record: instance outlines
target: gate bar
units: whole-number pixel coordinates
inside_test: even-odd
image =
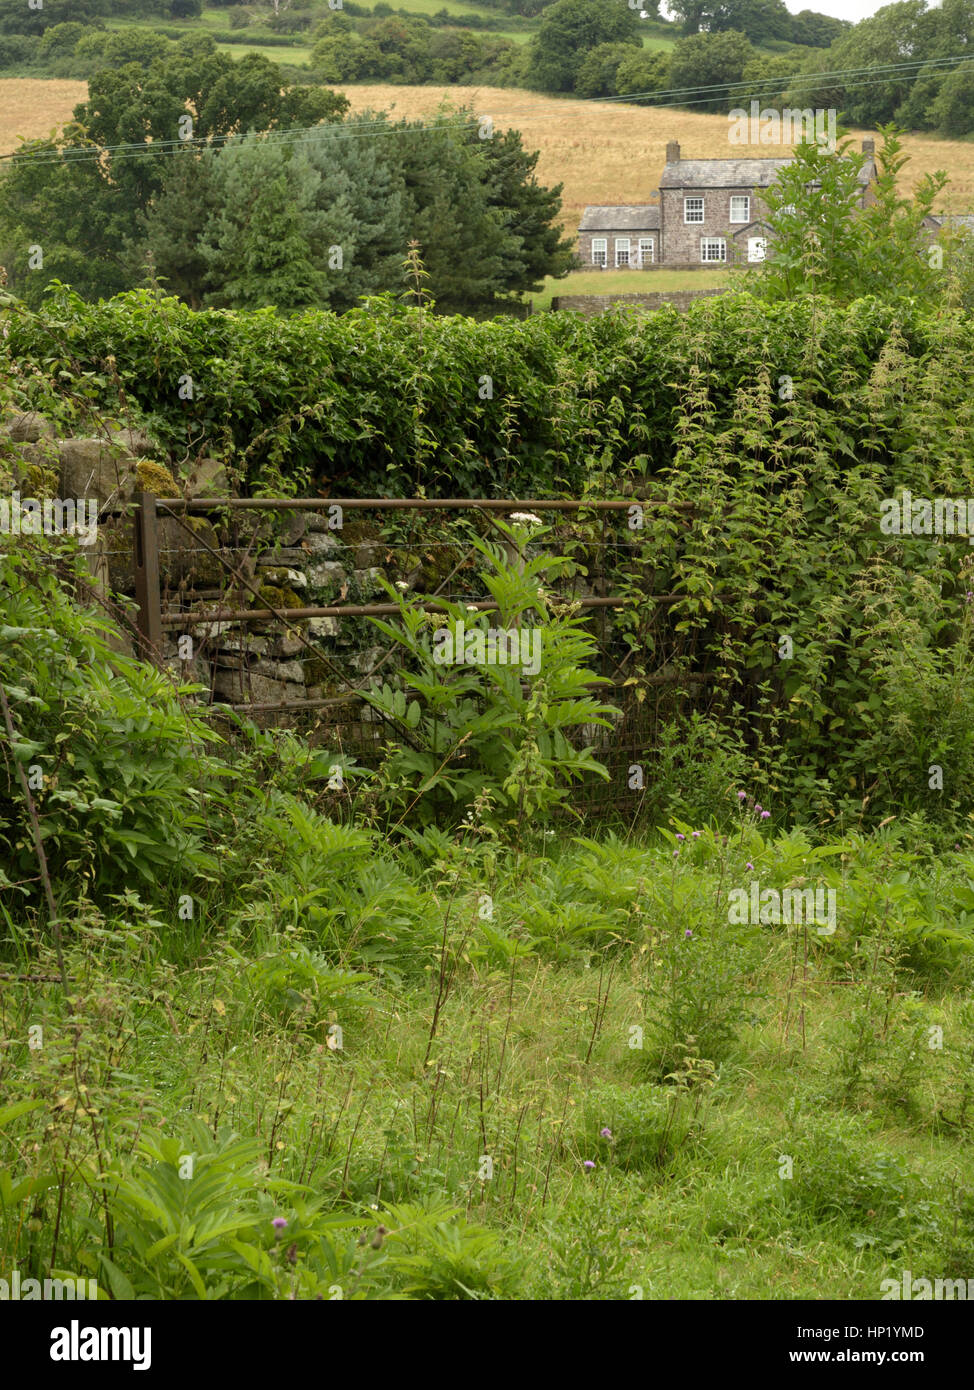
[[[169,628],[205,622],[256,622],[269,621],[278,617],[277,611],[265,609],[238,609],[164,614],[161,619],[162,627]],[[287,619],[296,621],[319,617],[343,617],[391,616],[400,613],[399,605],[392,603],[382,604],[295,608],[281,610]],[[593,597],[574,600],[557,600],[558,602],[577,603],[581,608],[598,609],[623,606],[630,600],[620,597]],[[465,602],[461,600],[457,603],[468,610],[497,611],[500,605],[495,601]],[[674,601],[687,598],[685,594],[647,595],[658,603]],[[417,605],[426,611],[447,612],[446,606],[439,602],[425,602]]]
[[[670,502],[663,499],[647,499],[634,496],[627,499],[600,500],[528,499],[517,501],[502,499],[452,498],[448,499],[344,498],[294,499],[263,498],[189,499],[158,499],[158,505],[168,510],[197,511],[229,509],[320,510],[336,505],[344,509],[404,510],[463,509],[481,509],[505,511],[536,510],[626,510],[633,506],[656,507],[669,507],[675,510],[692,510],[696,504],[689,502]]]

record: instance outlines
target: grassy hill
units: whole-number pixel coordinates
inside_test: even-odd
[[[264,53],[274,48],[277,60],[300,64],[308,61],[307,33],[283,37],[264,23],[256,23],[243,30],[231,30],[228,9],[205,7],[199,19],[161,23],[137,18],[109,18],[105,22],[107,28],[151,27],[171,33],[203,30],[209,33],[220,43],[220,36],[233,33],[233,42],[222,45],[235,54],[253,51]],[[496,9],[463,0],[402,0],[392,8],[416,16],[431,17],[445,10],[459,19],[475,18],[491,22],[490,33],[518,44],[526,44],[539,27],[539,20],[516,16],[506,16]],[[663,24],[654,22],[646,25],[642,46],[651,49],[667,49],[672,47],[680,34]],[[315,24],[330,13],[325,0],[312,8]],[[492,27],[506,18],[510,20],[511,27]]]
[[[363,84],[344,87],[354,111],[386,108],[399,117],[415,118],[435,111],[444,100],[459,106],[470,102],[479,113],[491,115],[497,128],[516,127],[524,132],[526,146],[541,151],[537,174],[544,184],[563,183],[564,225],[574,230],[585,204],[648,201],[656,186],[664,163],[666,142],[678,138],[686,156],[718,158],[740,153],[767,158],[768,147],[728,146],[728,120],[718,115],[609,103],[594,103],[499,88],[460,86],[398,86],[387,84]],[[44,135],[57,123],[69,119],[74,104],[85,98],[85,83],[28,79],[0,79],[0,154],[15,150],[18,136]],[[961,212],[974,206],[974,144],[918,135],[905,137],[904,148],[910,160],[903,174],[903,186],[908,192],[926,171],[943,168],[950,177],[949,195],[940,206]],[[856,140],[871,132],[853,131]],[[269,54],[280,59],[282,49]]]
[[[594,103],[489,87],[407,87],[379,84],[344,87],[354,110],[394,108],[397,116],[416,117],[433,112],[444,98],[458,105],[471,101],[478,112],[493,116],[495,127],[515,126],[524,131],[525,146],[541,150],[537,176],[544,184],[563,183],[565,226],[575,228],[584,205],[649,201],[664,165],[666,142],[679,139],[685,156],[703,158],[739,156],[770,157],[768,146],[728,146],[728,122],[725,116],[611,103]],[[950,201],[955,211],[974,207],[974,145],[964,141],[943,141],[927,135],[906,136],[903,147],[910,160],[903,174],[903,188],[910,191],[926,172],[941,168],[951,176]],[[857,141],[872,131],[852,131]]]

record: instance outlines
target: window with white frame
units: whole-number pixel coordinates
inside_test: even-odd
[[[702,223],[704,220],[704,199],[701,197],[684,197],[684,215],[686,224],[697,223]]]
[[[614,243],[615,255],[615,263],[616,267],[630,266],[630,252],[631,238],[617,238]]]
[[[654,238],[640,238],[639,243],[639,262],[640,266],[646,266],[654,263]]]
[[[591,262],[594,266],[605,267],[607,262],[607,238],[593,238],[591,245]]]
[[[726,262],[726,242],[724,238],[701,238],[701,263]]]
[[[730,223],[746,223],[750,221],[750,197],[746,195],[733,195],[730,199]]]

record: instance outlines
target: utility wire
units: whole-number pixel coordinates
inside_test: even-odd
[[[759,101],[779,95],[784,88],[793,90],[835,84],[852,91],[897,80],[914,81],[923,69],[950,69],[973,58],[971,53],[946,58],[765,79],[775,85],[767,91],[755,92],[753,82],[723,83],[697,87],[651,90],[607,98],[565,98],[577,105],[597,106],[649,104],[658,109],[679,109],[712,103],[719,92],[729,100],[735,95],[748,95]],[[127,143],[105,146],[93,143],[54,150],[0,154],[0,161],[25,160],[35,163],[97,162],[110,154],[116,160],[169,157],[187,149],[215,148],[243,138],[245,133],[237,131],[207,137]],[[449,117],[431,125],[394,123],[388,117],[355,122],[352,129],[340,121],[287,130],[256,132],[262,140],[273,144],[298,145],[312,141],[345,141],[367,139],[376,136],[430,134],[447,129]],[[478,128],[488,116],[503,115],[505,120],[521,111],[526,114],[519,127],[541,124],[565,112],[540,113],[537,104],[498,108],[481,116],[471,116],[466,125]],[[849,81],[845,79],[877,72],[884,76]],[[552,100],[552,107],[563,107],[563,101]],[[661,101],[660,97],[675,97],[679,100]]]

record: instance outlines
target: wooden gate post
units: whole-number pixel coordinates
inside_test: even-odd
[[[162,631],[159,565],[158,520],[155,494],[141,492],[136,495],[137,509],[135,514],[134,539],[135,594],[138,607],[138,630],[148,657],[157,663],[161,658]]]

